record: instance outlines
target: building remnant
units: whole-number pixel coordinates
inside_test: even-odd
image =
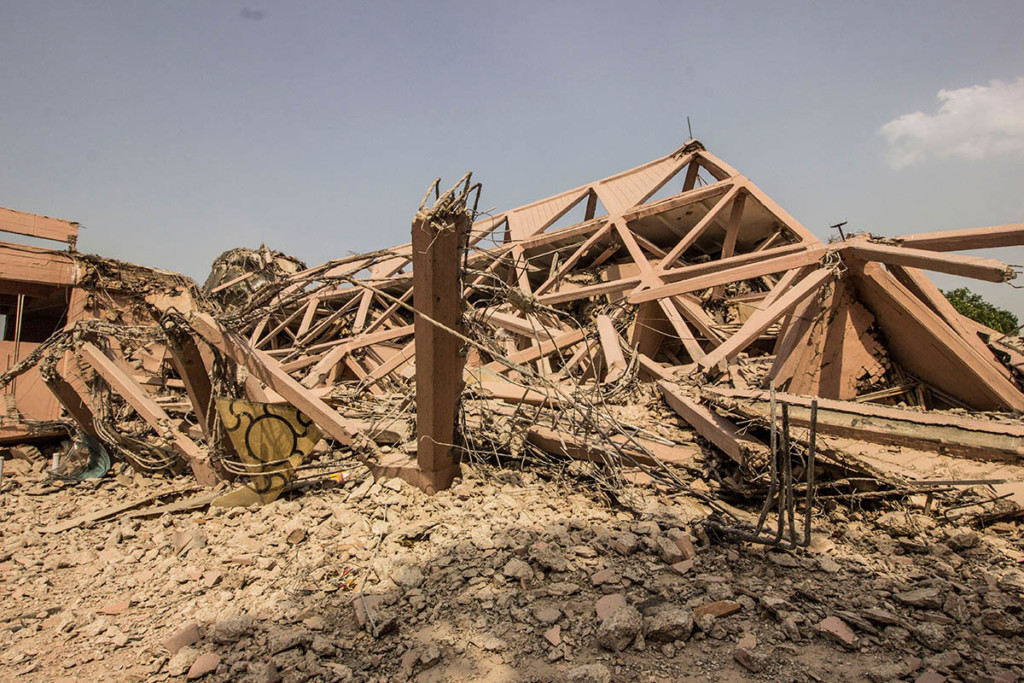
[[[1024,245],[1024,224],[887,238],[847,233],[841,242],[823,243],[745,177],[694,140],[678,150],[634,169],[510,210],[483,217],[468,206],[469,177],[414,217],[411,244],[293,270],[281,267],[259,287],[224,302],[185,288],[141,296],[154,323],[126,341],[127,326],[71,326],[49,344],[58,355],[70,349],[104,380],[78,392],[86,405],[67,411],[84,432],[95,414],[138,413],[151,445],[186,461],[203,484],[238,476],[242,471],[210,405],[213,396],[294,405],[346,453],[355,454],[380,477],[400,475],[429,491],[450,485],[460,457],[492,457],[551,462],[577,460],[611,483],[629,467],[665,485],[680,485],[674,469],[691,467],[699,454],[689,434],[695,432],[725,456],[726,480],[742,490],[761,481],[773,459],[766,391],[773,384],[793,423],[792,466],[806,467],[809,401],[818,399],[818,473],[872,475],[881,487],[900,485],[899,479],[829,441],[834,438],[918,449],[932,457],[998,460],[1016,467],[1021,455],[1019,412],[1024,410],[1020,343],[959,316],[923,272],[927,270],[1001,283],[1016,277],[1013,269],[997,260],[953,253],[964,249]],[[38,261],[52,279],[81,265],[74,257],[46,255]],[[220,273],[206,291],[212,296],[257,275]],[[56,377],[48,384],[63,405],[75,402],[70,388]],[[1008,497],[1024,509],[1021,486]]]

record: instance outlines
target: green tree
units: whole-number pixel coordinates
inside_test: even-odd
[[[1004,334],[1009,334],[1015,332],[1019,326],[1018,317],[1009,311],[997,307],[986,301],[979,295],[966,288],[959,288],[942,292],[959,313],[979,323]]]

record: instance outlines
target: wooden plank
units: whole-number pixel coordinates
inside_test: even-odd
[[[1024,245],[1024,223],[966,229],[914,234],[901,236],[894,239],[904,246],[941,252],[988,248],[998,248]]]
[[[657,383],[667,403],[685,422],[691,426],[702,436],[742,466],[755,466],[768,460],[768,448],[759,440],[741,432],[733,423],[688,397],[678,385],[660,379]]]
[[[225,328],[210,315],[203,313],[192,313],[189,318],[190,326],[209,343],[237,363],[247,368],[253,375],[304,413],[328,435],[347,446],[353,446],[356,439],[356,432],[347,421],[328,405],[281,369],[279,364],[263,352],[253,348],[237,334]]]
[[[844,255],[864,261],[876,261],[891,265],[917,268],[998,283],[1014,279],[1017,275],[1012,268],[1004,263],[995,259],[974,257],[955,254],[941,254],[926,250],[857,241],[845,243],[842,248]]]
[[[169,416],[135,380],[116,363],[106,356],[103,351],[90,342],[84,342],[79,350],[81,355],[105,381],[127,401],[136,411],[160,436],[168,438],[192,470],[197,480],[202,486],[215,486],[219,479],[211,466],[207,455],[179,429],[175,428]]]
[[[823,285],[833,277],[833,273],[827,269],[820,269],[795,285],[769,307],[755,312],[732,336],[711,352],[697,362],[704,369],[712,368],[722,361],[730,359],[748,346],[771,325],[805,299],[816,293]]]
[[[78,235],[79,223],[0,207],[0,231],[66,243],[74,246]]]

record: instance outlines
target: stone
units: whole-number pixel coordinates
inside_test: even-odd
[[[880,608],[868,608],[861,611],[861,616],[873,622],[888,625],[896,625],[900,623],[899,618],[895,615],[888,611]]]
[[[928,670],[923,673],[914,679],[916,683],[942,683],[947,680],[945,676],[933,670]]]
[[[921,609],[941,609],[943,605],[943,596],[938,588],[930,587],[932,588],[924,588],[898,593],[894,596],[896,600],[905,605]]]
[[[675,563],[671,565],[671,569],[676,573],[680,575],[684,575],[690,572],[693,568],[694,564],[694,560],[690,559]]]
[[[850,650],[856,649],[859,645],[859,639],[845,622],[837,616],[830,616],[820,622],[816,627],[818,632],[822,635]]]
[[[594,573],[591,577],[591,584],[595,587],[610,583],[618,583],[621,579],[617,572],[609,568]]]
[[[981,618],[982,625],[988,630],[1002,636],[1010,637],[1022,634],[1021,622],[1012,615],[1003,610],[993,610],[982,611]]]
[[[200,631],[197,623],[191,622],[184,626],[160,643],[172,656],[183,648],[192,645],[200,640]]]
[[[736,647],[733,652],[733,658],[742,666],[753,673],[757,673],[763,670],[767,662],[767,658],[759,654],[755,654],[752,650],[742,647]]]
[[[551,607],[536,608],[533,613],[534,618],[538,621],[544,624],[552,624],[556,622],[561,618],[562,614],[559,609]]]
[[[693,628],[693,614],[685,608],[672,607],[660,610],[647,620],[645,631],[645,637],[652,642],[669,642],[687,640],[691,635]]]
[[[694,618],[700,618],[707,614],[717,619],[739,612],[743,608],[739,602],[723,600],[709,603],[695,607],[693,611]]]
[[[796,568],[801,566],[799,560],[791,554],[784,552],[773,552],[768,554],[768,560],[777,566],[788,568]]]
[[[921,531],[932,529],[935,525],[935,521],[931,518],[921,514],[898,511],[894,511],[879,516],[876,520],[877,525],[894,537],[907,536],[917,536]]]
[[[959,551],[967,550],[976,547],[979,541],[979,536],[975,531],[968,529],[962,529],[951,532],[948,537],[948,545],[953,549]]]
[[[391,576],[392,580],[397,584],[408,589],[413,588],[417,588],[424,582],[425,578],[422,572],[416,567],[407,565],[403,565],[393,570]]]
[[[906,668],[901,664],[886,664],[874,667],[865,672],[865,676],[873,683],[889,683],[900,679],[906,674]]]
[[[222,644],[233,644],[250,633],[253,627],[252,619],[248,617],[243,616],[241,617],[230,618],[217,622],[211,630],[210,637],[216,642]]]
[[[636,550],[639,544],[639,540],[637,536],[628,532],[623,532],[612,539],[610,543],[610,547],[621,555],[630,555]]]
[[[639,611],[632,606],[622,606],[602,621],[597,631],[596,637],[598,645],[613,652],[619,652],[627,648],[641,632],[643,625],[643,620]]]
[[[267,635],[267,649],[270,655],[274,655],[311,642],[312,638],[310,633],[304,629],[295,627],[277,627],[271,629]]]
[[[957,593],[951,592],[947,594],[943,603],[942,610],[944,613],[956,621],[963,623],[969,620],[971,615],[970,609],[965,599]]]
[[[422,665],[426,668],[434,666],[439,663],[442,657],[442,651],[435,645],[432,644],[428,646],[421,652],[419,660]]]
[[[189,669],[186,678],[192,680],[200,678],[210,673],[214,673],[220,664],[221,660],[220,656],[215,653],[202,653],[193,663]]]
[[[997,582],[997,586],[1002,591],[1024,597],[1024,572],[1017,570],[1011,570],[1002,575]]]
[[[123,613],[128,610],[131,604],[130,598],[125,600],[117,601],[106,605],[96,611],[97,614],[106,615],[118,615]]]
[[[915,627],[912,632],[915,639],[920,643],[929,649],[937,652],[945,649],[947,642],[946,631],[944,627],[938,624],[927,622],[922,622]]]
[[[173,677],[178,677],[183,675],[190,670],[190,668],[200,655],[200,653],[197,649],[189,647],[183,647],[171,657],[167,664],[167,673]]]
[[[669,531],[668,535],[675,543],[682,554],[682,560],[691,560],[695,558],[697,553],[689,534],[680,530],[673,529]]]
[[[570,683],[612,683],[612,673],[604,664],[588,664],[573,668],[567,673],[567,678]]]
[[[617,593],[607,595],[597,600],[595,607],[598,619],[602,622],[609,617],[615,611],[627,605],[624,594]]]
[[[655,548],[660,559],[667,564],[674,564],[687,559],[676,543],[671,539],[664,536],[658,536],[653,541]]]
[[[557,647],[561,642],[561,627],[556,624],[552,627],[544,632],[543,636],[552,646]]]
[[[531,566],[526,562],[518,558],[512,558],[503,566],[502,573],[508,578],[520,580],[528,580],[533,578],[534,572]]]
[[[297,545],[306,539],[307,535],[306,530],[299,528],[289,531],[285,541],[291,545]]]
[[[541,567],[547,570],[557,572],[565,572],[568,568],[568,563],[560,547],[554,544],[545,542],[537,542],[531,546],[529,554],[530,559]]]

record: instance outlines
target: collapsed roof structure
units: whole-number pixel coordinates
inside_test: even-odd
[[[349,457],[357,456],[379,476],[400,476],[429,491],[446,487],[456,475],[461,457],[488,457],[588,463],[594,477],[644,476],[673,486],[676,468],[695,468],[700,451],[691,429],[726,457],[723,481],[741,491],[774,477],[777,460],[775,405],[784,405],[799,473],[817,456],[827,471],[893,485],[910,480],[965,480],[998,486],[998,497],[1024,506],[1019,459],[1024,450],[1023,353],[1019,342],[957,314],[924,270],[1002,283],[1016,276],[1012,268],[996,260],[952,253],[970,249],[1024,245],[1024,224],[884,238],[862,234],[825,244],[738,172],[693,139],[671,154],[612,176],[494,215],[477,215],[478,188],[466,177],[444,194],[435,182],[414,220],[411,244],[330,261],[312,268],[278,263],[266,249],[250,273],[236,254],[207,285],[207,297],[175,282],[141,297],[153,317],[147,330],[71,325],[40,350],[48,385],[81,431],[95,435],[138,467],[173,471],[184,461],[204,485],[241,477],[278,490],[309,458],[291,443],[263,449],[227,438],[221,397],[295,407]],[[147,424],[125,440],[115,433],[132,412]],[[263,475],[269,470],[287,472],[272,485]],[[130,452],[144,441],[147,457]]]

